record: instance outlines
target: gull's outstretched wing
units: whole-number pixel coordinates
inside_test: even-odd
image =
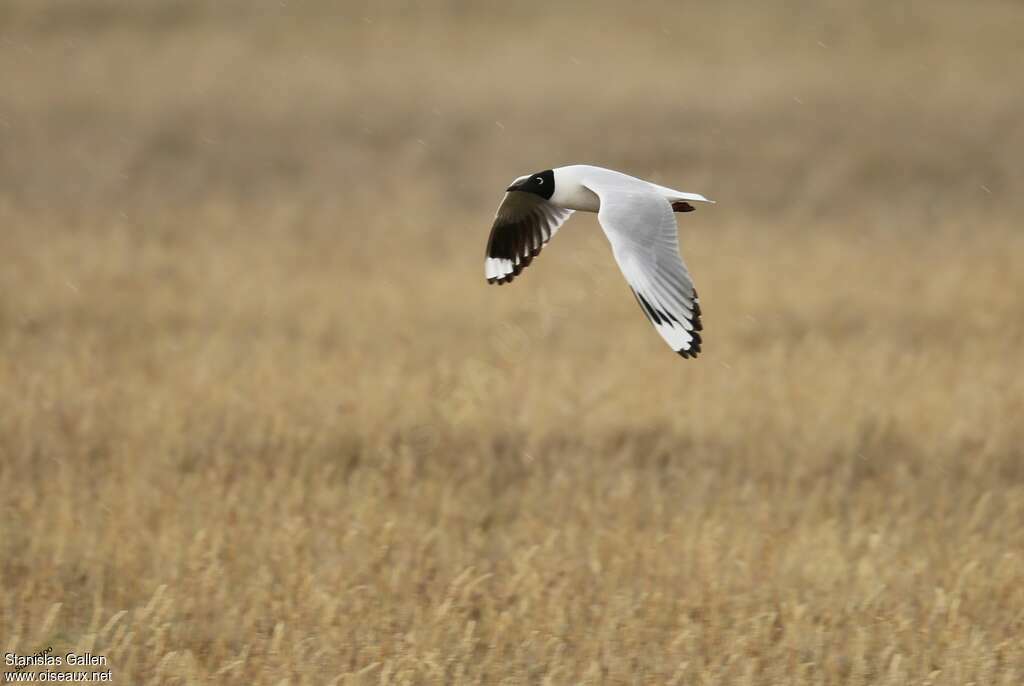
[[[600,198],[599,221],[610,242],[617,262],[645,314],[671,348],[683,357],[696,357],[701,349],[701,310],[692,279],[679,253],[678,231],[671,203],[646,182],[632,179],[605,178],[596,175],[582,182]]]
[[[485,275],[489,283],[501,284],[510,282],[526,268],[574,211],[556,207],[535,194],[520,192],[512,192],[506,194],[497,211],[486,249]]]

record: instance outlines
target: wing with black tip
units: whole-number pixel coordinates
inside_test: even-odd
[[[485,273],[488,283],[501,284],[510,282],[527,267],[574,211],[556,207],[535,194],[514,191],[506,194],[497,211],[488,242],[485,259]]]
[[[701,350],[701,310],[692,279],[680,255],[678,241],[678,231],[671,202],[643,181],[598,178],[584,180],[584,185],[600,197],[599,221],[611,244],[615,258],[646,316],[671,348],[683,357],[696,357]]]

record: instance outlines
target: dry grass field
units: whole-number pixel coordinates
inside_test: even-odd
[[[683,3],[427,2],[4,0],[0,15],[0,651],[103,654],[117,684],[847,684],[1020,685],[1024,678],[1024,95],[1019,86],[1024,7],[1015,1]],[[636,306],[593,215],[577,215],[520,280],[498,289],[483,282],[483,249],[502,187],[518,174],[574,162],[601,164],[718,199],[719,205],[680,216],[681,242],[704,303],[705,350],[697,361],[672,355]]]

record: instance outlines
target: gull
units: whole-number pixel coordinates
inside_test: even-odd
[[[496,214],[486,249],[485,276],[489,284],[508,284],[525,269],[575,211],[595,212],[609,242],[614,256],[641,309],[667,344],[683,358],[695,358],[701,350],[701,309],[692,278],[679,253],[677,229],[674,212],[689,212],[695,209],[691,202],[714,203],[702,195],[674,190],[612,170],[586,165],[572,165],[542,171],[516,178],[508,188]]]

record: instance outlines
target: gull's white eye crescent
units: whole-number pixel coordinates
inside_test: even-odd
[[[536,182],[539,184],[543,184],[543,180],[544,181],[542,177],[535,177]]]

